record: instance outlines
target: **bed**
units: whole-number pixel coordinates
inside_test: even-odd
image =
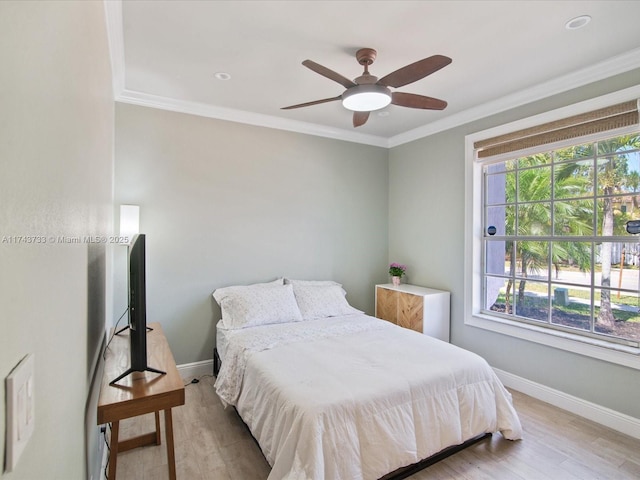
[[[215,389],[223,404],[234,406],[250,430],[272,468],[268,480],[374,480],[485,434],[499,432],[509,440],[521,439],[522,429],[510,396],[486,361],[477,355],[447,343],[366,315],[349,305],[341,285],[334,282],[279,281],[217,290],[213,294],[221,307],[222,318],[217,325]]]

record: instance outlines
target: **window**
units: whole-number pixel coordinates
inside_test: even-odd
[[[640,340],[639,266],[640,244],[637,237],[629,235],[625,229],[626,221],[640,219],[640,132],[506,160],[483,166],[483,231],[482,312],[514,320],[637,347]]]
[[[626,233],[628,220],[640,220],[640,126],[638,120],[638,101],[622,97],[630,91],[622,92],[468,136],[466,140],[467,161],[466,234],[465,323],[626,365],[640,370],[640,236]],[[633,87],[633,94],[637,96],[640,88]],[[614,104],[612,98],[625,103]]]

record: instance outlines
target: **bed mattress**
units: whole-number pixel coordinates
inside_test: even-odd
[[[453,445],[457,445],[482,433],[500,432],[511,441],[520,438],[522,430],[509,393],[486,362],[481,357],[452,345],[365,315],[347,316],[287,324],[278,324],[225,332],[224,359],[215,387],[224,404],[234,405],[258,442],[272,469],[268,480],[300,480],[377,479],[401,467],[415,463]]]

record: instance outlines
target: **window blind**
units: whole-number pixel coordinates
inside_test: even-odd
[[[474,147],[478,159],[484,159],[498,155],[526,149],[589,135],[640,124],[638,99],[626,102],[535,126],[475,142]]]

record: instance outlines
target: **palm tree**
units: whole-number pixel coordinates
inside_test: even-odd
[[[527,168],[544,165],[550,162],[549,154],[538,154],[516,160],[520,168],[526,168],[518,171],[518,209],[507,209],[505,215],[506,225],[516,225],[517,219],[518,236],[550,235],[553,227],[549,204],[551,197],[551,167]],[[549,266],[549,249],[546,242],[528,241],[517,241],[514,248],[509,248],[506,255],[510,262],[510,278],[507,283],[506,292],[506,312],[510,312],[510,296],[513,286],[512,279],[515,274],[516,262],[520,262],[518,290],[516,309],[522,311],[528,276]],[[573,202],[556,202],[555,212],[556,223],[563,225],[572,234],[592,233],[592,202]],[[590,249],[584,244],[577,242],[555,242],[551,251],[553,265],[559,270],[561,264],[571,260],[583,271],[590,267]],[[577,196],[575,191],[582,192],[588,189],[589,177],[584,175],[572,175],[567,172],[581,171],[583,167],[575,161],[572,165],[563,165],[560,173],[555,172],[555,196],[562,198]],[[515,162],[506,167],[512,171],[507,174],[505,194],[507,203],[516,203],[516,180],[514,172]]]
[[[614,218],[613,203],[611,195],[622,192],[628,177],[628,160],[625,152],[631,149],[640,148],[640,136],[623,136],[610,139],[598,143],[598,153],[602,155],[605,160],[604,164],[600,165],[597,174],[597,180],[600,192],[604,195],[600,203],[602,219],[601,235],[605,237],[614,235]],[[609,289],[611,284],[612,242],[603,242],[600,250],[601,274],[601,289],[600,309],[595,323],[608,328],[613,328],[615,320],[611,306],[611,294]],[[605,157],[606,153],[611,155]]]
[[[634,194],[637,193],[640,186],[640,172],[635,170],[630,172],[627,176],[626,183],[627,187],[629,187]],[[633,214],[638,207],[638,200],[636,195],[633,195],[632,198],[632,208],[630,213]]]
[[[554,230],[554,235],[590,236],[593,232],[593,202],[584,198],[592,195],[594,183],[592,166],[572,159],[592,155],[592,149],[589,145],[576,147],[572,147],[556,152],[556,162],[561,161],[566,162],[557,164],[554,173],[554,195],[555,199],[554,206],[555,225]],[[578,242],[554,242],[552,250],[552,262],[556,270],[556,278],[562,264],[568,263],[584,272],[589,271],[591,264],[591,250],[586,244]],[[572,198],[583,198],[583,200],[572,200]]]
[[[600,142],[573,147],[554,152],[553,167],[550,154],[538,154],[506,162],[505,189],[505,220],[507,235],[528,236],[543,235],[589,237],[593,235],[594,223],[593,217],[594,209],[592,197],[595,187],[599,198],[597,207],[599,234],[605,238],[623,233],[615,230],[614,214],[614,198],[637,192],[640,187],[640,172],[630,168],[628,154],[632,151],[639,156],[640,134],[618,137]],[[516,269],[521,280],[518,285],[517,308],[523,305],[526,281],[530,274],[549,265],[549,252],[544,242],[528,241],[507,242],[506,258],[510,263],[510,273],[506,289],[506,312],[510,312],[510,301]],[[592,254],[589,242],[572,242],[552,241],[551,261],[557,272],[562,264],[570,263],[585,272],[590,268]],[[601,303],[596,323],[602,326],[613,327],[615,321],[611,307],[610,287],[611,281],[612,242],[603,242],[598,253],[601,266]],[[554,201],[553,226],[550,207],[552,183]],[[598,161],[595,174],[592,161],[597,147]],[[635,195],[633,195],[633,208],[637,207]],[[552,170],[555,179],[551,183]]]

